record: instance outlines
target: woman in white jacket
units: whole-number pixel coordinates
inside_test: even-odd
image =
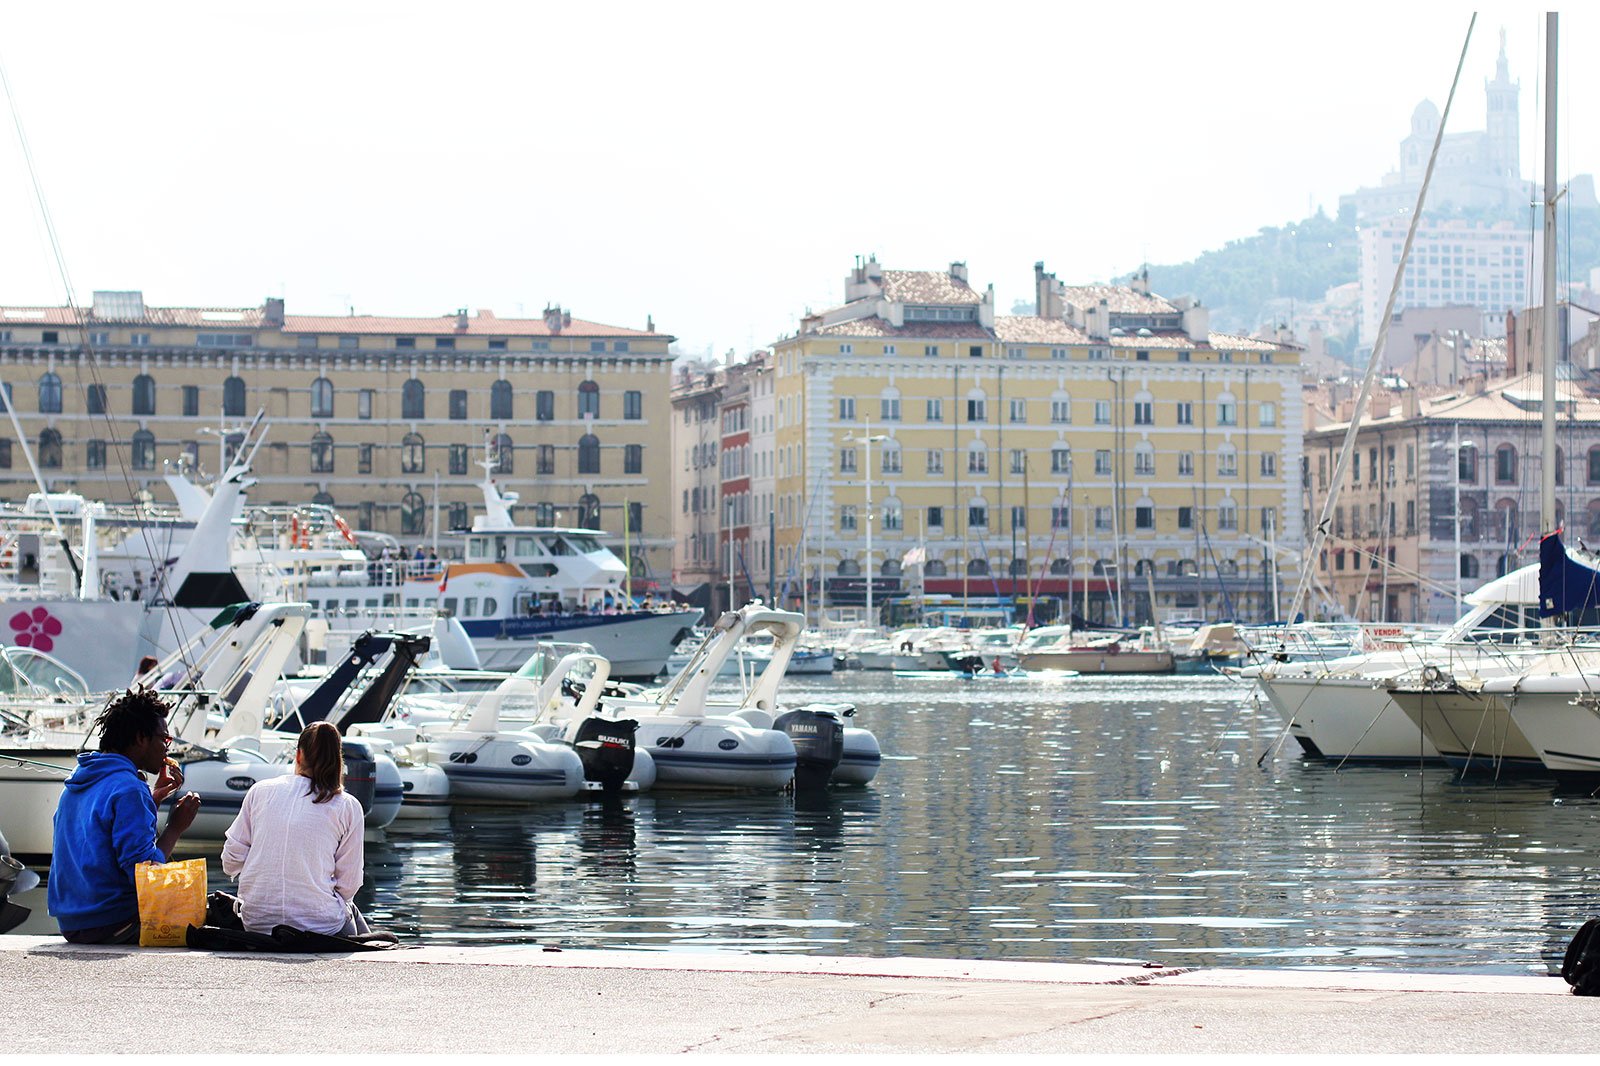
[[[239,814],[227,832],[222,855],[223,872],[239,881],[240,918],[248,931],[270,933],[278,925],[329,935],[357,935],[371,931],[352,901],[363,882],[363,845],[364,815],[358,800],[343,790],[342,735],[332,723],[316,722],[301,731],[295,757],[295,774],[256,783],[245,795]]]

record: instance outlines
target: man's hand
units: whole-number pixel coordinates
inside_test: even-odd
[[[185,832],[192,824],[199,810],[201,803],[200,796],[194,792],[188,792],[175,802],[168,820],[167,828],[170,832],[175,829],[178,834]]]
[[[176,792],[183,784],[184,776],[181,770],[171,763],[164,763],[161,773],[156,779],[153,785],[153,797],[158,806],[164,802]]]
[[[165,857],[170,858],[173,850],[180,837],[192,824],[199,810],[201,803],[199,795],[189,791],[174,803],[165,829],[155,843]]]

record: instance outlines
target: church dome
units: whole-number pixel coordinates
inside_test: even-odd
[[[1440,119],[1440,113],[1437,107],[1429,100],[1424,100],[1414,110],[1411,122],[1411,127],[1413,135],[1433,135],[1437,130]]]

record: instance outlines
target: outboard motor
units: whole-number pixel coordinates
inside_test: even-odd
[[[11,901],[8,897],[30,890],[39,884],[39,876],[12,857],[4,836],[0,834],[0,934],[6,933],[17,927],[32,914],[30,910]]]
[[[377,765],[374,750],[370,744],[359,739],[345,738],[342,745],[345,767],[344,790],[359,800],[364,815],[371,811],[376,793]]]
[[[844,746],[844,725],[833,711],[810,709],[797,709],[780,714],[773,723],[773,728],[787,734],[793,743],[796,753],[795,785],[797,789],[819,789],[825,787],[842,758]]]
[[[582,761],[585,779],[599,783],[605,793],[619,792],[632,771],[635,757],[637,720],[612,720],[591,716],[578,724],[571,740]]]

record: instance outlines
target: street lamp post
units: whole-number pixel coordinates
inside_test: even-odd
[[[888,435],[882,434],[873,435],[869,433],[861,436],[848,436],[844,438],[846,443],[864,442],[865,446],[864,456],[865,466],[863,474],[865,500],[864,504],[866,529],[865,544],[866,568],[866,613],[869,626],[876,627],[877,623],[873,610],[873,570],[872,566],[873,550],[872,536],[873,532],[871,505],[872,501],[871,454],[871,446],[873,442],[881,442],[890,439]]]

